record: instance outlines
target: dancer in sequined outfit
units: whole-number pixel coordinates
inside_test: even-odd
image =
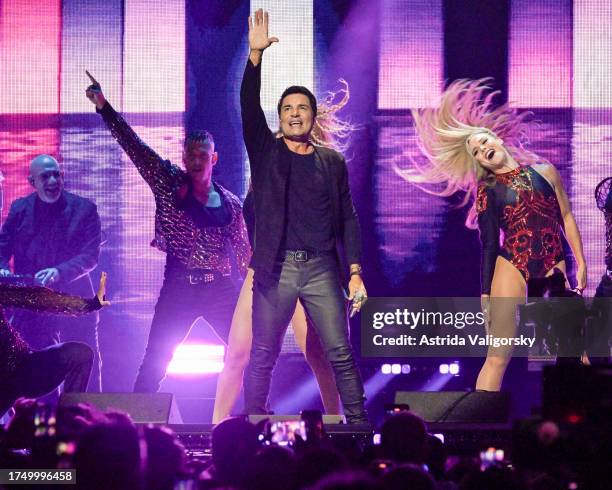
[[[587,273],[580,235],[558,172],[553,166],[523,147],[522,142],[529,125],[525,120],[529,113],[518,114],[506,104],[495,109],[492,104],[493,93],[489,93],[485,80],[458,80],[451,84],[443,94],[438,108],[413,111],[419,147],[430,162],[425,166],[417,164],[413,168],[397,171],[407,180],[417,184],[443,184],[443,189],[437,192],[422,186],[425,191],[448,197],[458,191],[465,191],[464,204],[474,200],[465,225],[479,228],[482,245],[481,276],[481,295],[483,308],[489,319],[489,333],[499,337],[513,336],[516,331],[514,317],[517,305],[525,301],[526,294],[536,296],[535,285],[543,282],[536,280],[552,274],[556,268],[565,273],[566,267],[562,244],[563,232],[577,261],[577,289],[581,292],[586,287]],[[499,391],[510,356],[509,350],[490,349],[476,384],[477,390]],[[500,245],[500,232],[504,236]]]
[[[194,321],[201,316],[212,326],[219,337],[227,343],[233,311],[240,290],[231,275],[231,264],[236,263],[243,277],[246,273],[250,252],[240,201],[230,192],[212,179],[212,172],[218,158],[211,135],[205,131],[192,132],[186,137],[183,152],[184,170],[159,156],[141,140],[126,122],[104,98],[99,84],[88,74],[92,82],[85,94],[95,105],[114,137],[129,157],[154,194],[156,205],[154,246],[167,254],[164,281],[155,309],[145,354],[133,389],[138,392],[154,392],[158,390],[174,350],[187,336]]]
[[[39,350],[33,350],[5,318],[2,307],[9,307],[41,312],[75,316],[90,313],[110,304],[104,297],[105,293],[106,274],[102,273],[98,293],[94,298],[88,300],[58,292],[42,287],[24,287],[12,285],[0,284],[0,417],[10,408],[19,397],[40,397],[55,389],[63,382],[65,392],[82,392],[86,390],[94,358],[93,350],[86,344],[79,342],[64,342]]]

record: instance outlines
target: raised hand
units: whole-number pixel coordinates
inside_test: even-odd
[[[271,44],[279,41],[279,39],[275,37],[269,37],[268,26],[269,28],[269,17],[268,12],[264,12],[263,9],[258,9],[255,13],[253,17],[249,16],[248,23],[248,27],[249,31],[248,36],[250,50],[255,51],[262,51],[268,48]]]
[[[362,279],[360,275],[353,275],[350,279],[348,286],[349,292],[349,301],[351,301],[351,307],[350,316],[351,318],[360,310],[367,300],[368,296]]]
[[[98,291],[96,295],[98,299],[98,300],[102,306],[108,306],[112,303],[109,303],[111,302],[106,300],[106,282],[107,276],[106,272],[102,272],[101,274],[99,286]]]
[[[86,93],[87,98],[93,103],[95,104],[98,109],[102,109],[105,105],[106,101],[104,96],[100,85],[90,73],[86,70],[85,72],[91,81],[91,85],[87,88]]]
[[[57,282],[60,278],[60,274],[58,268],[47,268],[37,272],[34,277],[42,286],[46,286]]]

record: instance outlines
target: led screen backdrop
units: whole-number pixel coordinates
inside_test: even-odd
[[[449,28],[459,32],[472,26],[448,26],[443,15],[449,0],[330,1],[276,1],[114,0],[99,2],[80,0],[2,0],[0,11],[0,162],[4,200],[1,218],[5,219],[11,201],[32,191],[26,180],[30,159],[43,152],[56,156],[65,165],[67,189],[96,201],[102,218],[105,240],[99,269],[108,271],[113,308],[103,312],[101,332],[106,390],[130,389],[141,355],[163,273],[164,256],[149,246],[153,233],[154,202],[148,188],[103,125],[84,95],[88,82],[83,70],[89,69],[101,83],[109,101],[124,114],[144,141],[162,156],[180,164],[184,130],[201,127],[213,130],[220,155],[217,178],[243,198],[249,174],[240,134],[238,84],[247,57],[246,18],[258,6],[271,10],[271,33],[281,40],[264,55],[262,102],[272,128],[277,127],[276,104],[280,92],[289,84],[304,84],[319,94],[337,89],[339,77],[348,80],[352,96],[342,116],[355,122],[356,130],[347,153],[352,189],[364,232],[365,268],[370,294],[385,295],[454,294],[478,295],[479,237],[464,227],[465,209],[456,208],[457,199],[437,199],[402,181],[393,170],[419,158],[408,109],[433,105],[446,83],[444,37]],[[507,7],[507,97],[515,107],[532,111],[542,124],[533,138],[534,148],[560,169],[582,234],[589,267],[590,293],[603,273],[604,236],[603,217],[594,207],[593,192],[597,183],[612,172],[612,57],[610,53],[612,6],[604,0],[515,0],[499,3]],[[493,53],[481,66],[497,62]]]

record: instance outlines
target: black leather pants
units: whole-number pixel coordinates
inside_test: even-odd
[[[267,414],[267,402],[272,372],[280,352],[284,335],[299,298],[320,337],[323,347],[335,373],[336,383],[348,423],[368,423],[364,406],[364,390],[360,374],[356,365],[349,338],[345,302],[334,255],[330,253],[316,257],[305,262],[298,262],[291,258],[286,258],[283,263],[279,282],[276,288],[265,288],[258,282],[256,271],[253,292],[253,340],[249,365],[246,370],[244,383],[246,412],[252,414]]]

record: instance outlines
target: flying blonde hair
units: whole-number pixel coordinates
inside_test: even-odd
[[[449,196],[459,191],[466,192],[460,206],[465,206],[475,198],[478,185],[482,182],[494,180],[494,175],[479,164],[469,150],[467,142],[469,137],[477,133],[484,132],[503,140],[503,146],[510,156],[522,165],[527,165],[544,160],[537,155],[525,149],[524,145],[527,141],[527,132],[536,123],[525,120],[531,115],[530,111],[519,113],[507,104],[494,108],[493,99],[500,91],[492,91],[487,83],[490,79],[484,78],[476,80],[462,79],[454,81],[442,94],[438,108],[431,108],[412,110],[417,138],[417,145],[427,160],[428,164],[422,164],[413,159],[413,168],[396,168],[396,172],[406,180],[415,184],[428,193],[440,196]],[[476,228],[477,216],[473,202],[466,220],[466,227]],[[443,190],[429,189],[426,184],[443,184]]]
[[[345,153],[349,145],[349,138],[352,132],[358,129],[357,126],[338,117],[337,112],[346,106],[350,98],[350,93],[348,83],[343,79],[338,80],[344,86],[336,92],[327,92],[323,101],[318,104],[317,113],[312,131],[310,137],[312,143],[322,146],[334,149],[341,153]]]

